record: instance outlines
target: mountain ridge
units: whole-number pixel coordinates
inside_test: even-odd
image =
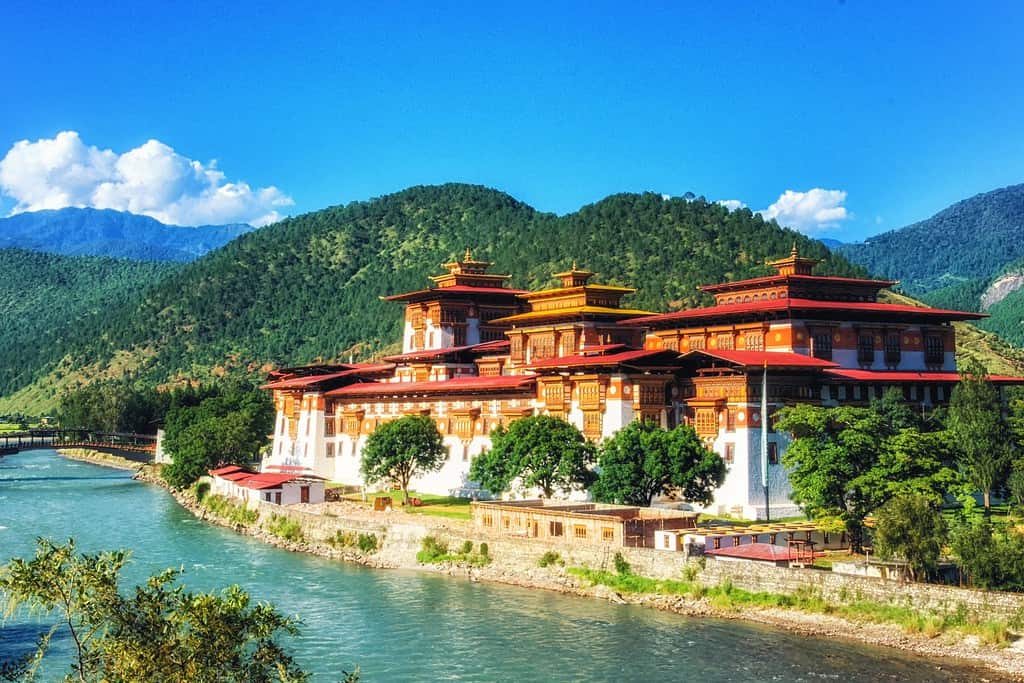
[[[190,227],[165,224],[152,217],[108,209],[67,207],[59,209],[24,212],[0,219],[0,248],[16,248],[68,256],[95,256],[157,261],[191,261],[254,229],[246,224],[209,225]]]

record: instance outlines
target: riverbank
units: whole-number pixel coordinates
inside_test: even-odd
[[[177,502],[195,516],[284,549],[314,554],[377,568],[409,569],[469,579],[556,591],[565,594],[649,607],[690,617],[711,617],[751,621],[807,636],[842,639],[889,647],[933,658],[953,658],[959,664],[986,668],[1012,680],[1024,680],[1024,651],[1019,640],[1005,648],[985,645],[978,636],[957,633],[909,632],[902,626],[784,608],[727,604],[706,595],[680,594],[632,593],[592,583],[568,571],[575,566],[601,566],[594,554],[567,552],[544,568],[538,565],[544,550],[525,541],[514,543],[477,535],[469,523],[402,513],[375,513],[357,504],[333,503],[322,506],[260,506],[240,524],[236,509],[218,507],[219,515],[198,500],[192,491],[171,491]],[[451,559],[425,564],[415,560],[426,536],[434,537],[451,548]],[[167,488],[155,467],[143,466],[135,478]],[[638,574],[651,569],[626,552]],[[697,584],[704,578],[695,564],[692,579]],[[458,549],[468,541],[473,549],[468,555]],[[481,542],[488,544],[485,561],[481,561]],[[123,467],[135,470],[135,462]],[[707,585],[717,580],[708,576]]]
[[[145,466],[144,464],[120,456],[83,448],[57,448],[57,453],[63,457],[74,460],[121,470],[136,471]]]

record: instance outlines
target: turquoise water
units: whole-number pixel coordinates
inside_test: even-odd
[[[83,550],[130,548],[135,553],[125,577],[134,583],[167,566],[183,566],[189,588],[207,590],[238,582],[257,600],[271,601],[283,612],[302,616],[304,633],[291,644],[301,663],[323,681],[339,680],[341,670],[360,664],[363,681],[717,681],[978,681],[978,674],[888,650],[793,636],[776,630],[730,621],[686,618],[635,607],[410,572],[375,570],[278,550],[229,531],[197,521],[160,488],[131,481],[127,473],[62,459],[51,451],[31,451],[0,459],[0,561],[32,553],[37,535],[62,540],[74,536]],[[0,659],[30,647],[38,626],[12,622],[0,630]]]

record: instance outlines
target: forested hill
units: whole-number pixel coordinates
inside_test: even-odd
[[[52,363],[80,338],[88,338],[100,333],[105,323],[105,313],[127,305],[138,304],[146,287],[178,268],[178,264],[90,257],[70,257],[12,249],[0,249],[0,387],[18,387],[34,379],[39,369]]]
[[[451,185],[412,188],[389,196],[294,217],[243,236],[172,274],[148,292],[143,301],[110,313],[101,332],[81,341],[56,371],[53,364],[35,368],[36,385],[29,391],[37,404],[77,379],[130,372],[138,380],[157,383],[279,364],[296,364],[323,359],[366,358],[398,347],[402,308],[379,299],[383,295],[422,288],[443,262],[471,247],[475,256],[497,262],[494,271],[512,274],[514,287],[533,288],[552,285],[551,274],[569,266],[573,260],[599,274],[597,281],[638,287],[629,305],[659,311],[700,302],[699,284],[767,274],[765,259],[786,255],[795,241],[803,254],[826,259],[821,271],[847,275],[861,272],[817,242],[762,219],[745,208],[734,212],[704,200],[664,199],[658,194],[617,194],[564,217],[539,212],[505,194],[477,186]],[[9,383],[0,392],[9,395],[23,386]]]
[[[988,280],[998,274],[1007,264],[1024,258],[1024,183],[984,193],[956,203],[926,220],[873,237],[863,243],[840,245],[837,251],[876,275],[899,279],[907,294],[918,295],[975,280]]]
[[[1024,183],[978,195],[957,203],[924,221],[874,237],[861,244],[844,244],[835,249],[875,274],[900,280],[903,291],[935,306],[971,310],[984,310],[991,316],[977,323],[979,327],[994,332],[1020,348],[1024,344]]]
[[[62,209],[20,213],[0,220],[0,248],[18,248],[65,255],[85,255],[167,261],[190,261],[253,229],[246,224],[212,225],[192,227],[168,225],[147,216],[112,210],[68,207]]]

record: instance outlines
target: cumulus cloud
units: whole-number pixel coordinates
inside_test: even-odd
[[[747,206],[744,202],[736,199],[728,199],[726,200],[718,200],[716,203],[727,208],[731,212],[743,208]]]
[[[165,223],[191,225],[244,222],[259,226],[280,220],[280,209],[294,204],[293,200],[274,186],[255,188],[242,181],[230,182],[213,161],[206,164],[185,157],[155,138],[122,154],[85,144],[76,131],[64,131],[49,139],[16,142],[0,162],[0,192],[16,201],[12,213],[73,206],[116,209],[150,216]]]
[[[772,204],[767,208],[758,212],[766,219],[774,219],[781,225],[790,227],[810,235],[823,232],[838,227],[840,222],[852,217],[843,205],[847,196],[846,191],[814,188],[805,192],[787,190]]]

